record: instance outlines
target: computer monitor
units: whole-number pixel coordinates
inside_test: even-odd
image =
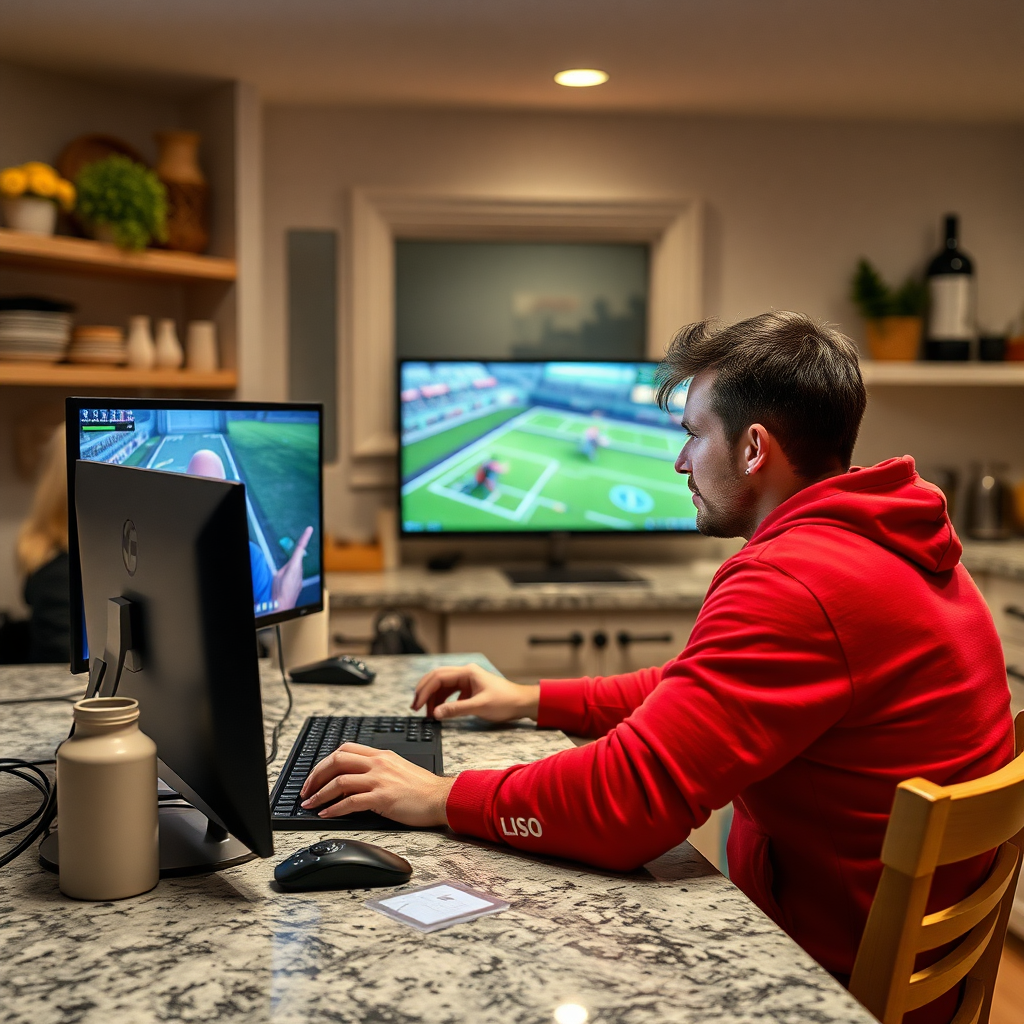
[[[400,455],[401,460],[400,523],[403,536],[431,535],[687,533],[696,531],[696,514],[688,489],[673,468],[684,438],[678,428],[686,393],[678,389],[667,413],[656,405],[655,362],[407,361],[399,363]]]
[[[245,487],[238,483],[80,461],[77,468],[76,505],[86,624],[92,657],[90,692],[99,683],[99,694],[132,697],[140,703],[140,727],[157,745],[160,778],[193,806],[169,805],[161,807],[161,870],[165,875],[226,866],[256,854],[265,858],[273,853],[260,685],[254,622]]]
[[[71,602],[71,672],[84,672],[89,664],[82,613],[80,572],[75,521],[75,463],[84,460],[245,482],[256,626],[261,627],[322,610],[322,409],[320,405],[192,400],[68,398],[66,404],[69,511],[69,559]]]

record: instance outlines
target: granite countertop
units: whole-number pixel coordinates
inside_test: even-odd
[[[333,609],[379,608],[382,604],[419,608],[443,614],[557,610],[573,611],[629,609],[640,610],[698,610],[720,562],[711,558],[683,563],[632,565],[628,567],[646,580],[648,584],[513,585],[498,567],[470,565],[444,573],[430,572],[421,566],[408,566],[376,573],[334,573],[326,575],[326,584]]]
[[[548,1024],[561,1003],[586,1007],[591,1024],[759,1021],[870,1024],[874,1018],[687,843],[629,876],[608,873],[441,833],[355,833],[406,856],[416,869],[410,885],[455,878],[509,900],[512,910],[425,936],[375,913],[363,901],[391,890],[283,894],[270,886],[275,862],[329,833],[275,833],[276,855],[212,874],[162,880],[152,892],[129,900],[99,904],[70,901],[59,893],[56,876],[41,869],[32,850],[0,872],[0,929],[5,949],[0,971],[0,1021],[39,1024],[130,1024],[153,1021],[212,1021],[415,1024]],[[404,713],[414,683],[429,666],[480,658],[479,654],[368,659],[379,678],[366,689],[295,686],[296,706],[270,777],[277,772],[304,717],[315,712]],[[467,721],[445,724],[445,760],[450,771],[533,760],[569,746],[567,736],[524,724],[496,727]],[[69,704],[5,706],[0,724],[3,755],[47,758],[70,725]],[[78,682],[56,667],[0,667],[0,696],[67,693]],[[0,821],[12,821],[34,803],[31,787],[6,779]],[[267,725],[284,709],[283,689],[272,668],[263,666]]]
[[[986,541],[964,540],[963,563],[971,574],[986,573],[1015,580],[1024,581],[1024,539],[1017,538],[1003,541]]]
[[[372,573],[330,573],[325,577],[333,609],[370,609],[388,605],[423,609],[441,614],[528,611],[699,610],[711,580],[721,563],[711,558],[678,563],[630,565],[630,569],[648,581],[647,585],[598,584],[572,585],[567,584],[514,586],[496,566],[469,565],[444,573],[429,572],[423,566],[413,565]],[[992,542],[964,540],[963,563],[972,574],[986,573],[1024,581],[1024,539]]]

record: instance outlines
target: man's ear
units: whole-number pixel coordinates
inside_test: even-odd
[[[741,463],[745,475],[752,476],[764,467],[772,447],[772,439],[766,428],[762,424],[756,423],[749,427],[746,433]]]

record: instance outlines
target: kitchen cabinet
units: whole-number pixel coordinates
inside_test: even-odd
[[[617,611],[600,613],[451,614],[447,623],[447,650],[483,650],[505,675],[517,681],[533,683],[542,678],[564,678],[588,675],[613,675],[667,662],[683,649],[696,618],[693,611],[631,612]]]
[[[1011,713],[1015,716],[1024,711],[1024,580],[996,574],[979,575],[975,577],[989,605],[1003,646],[1011,704]],[[1008,927],[1017,935],[1024,939],[1024,873],[1018,883],[1016,895]]]

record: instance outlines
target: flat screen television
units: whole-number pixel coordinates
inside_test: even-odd
[[[686,392],[677,390],[667,412],[656,406],[655,362],[401,360],[399,364],[400,524],[402,536],[432,535],[686,533],[696,531],[695,510],[684,480],[673,469],[683,438],[679,425]]]
[[[322,610],[322,407],[316,404],[254,403],[208,400],[68,398],[66,404],[69,517],[69,549],[71,649],[71,672],[85,672],[89,664],[82,606],[81,574],[75,513],[75,467],[78,459],[242,482],[246,485],[246,502],[253,587],[255,624],[258,628]]]

